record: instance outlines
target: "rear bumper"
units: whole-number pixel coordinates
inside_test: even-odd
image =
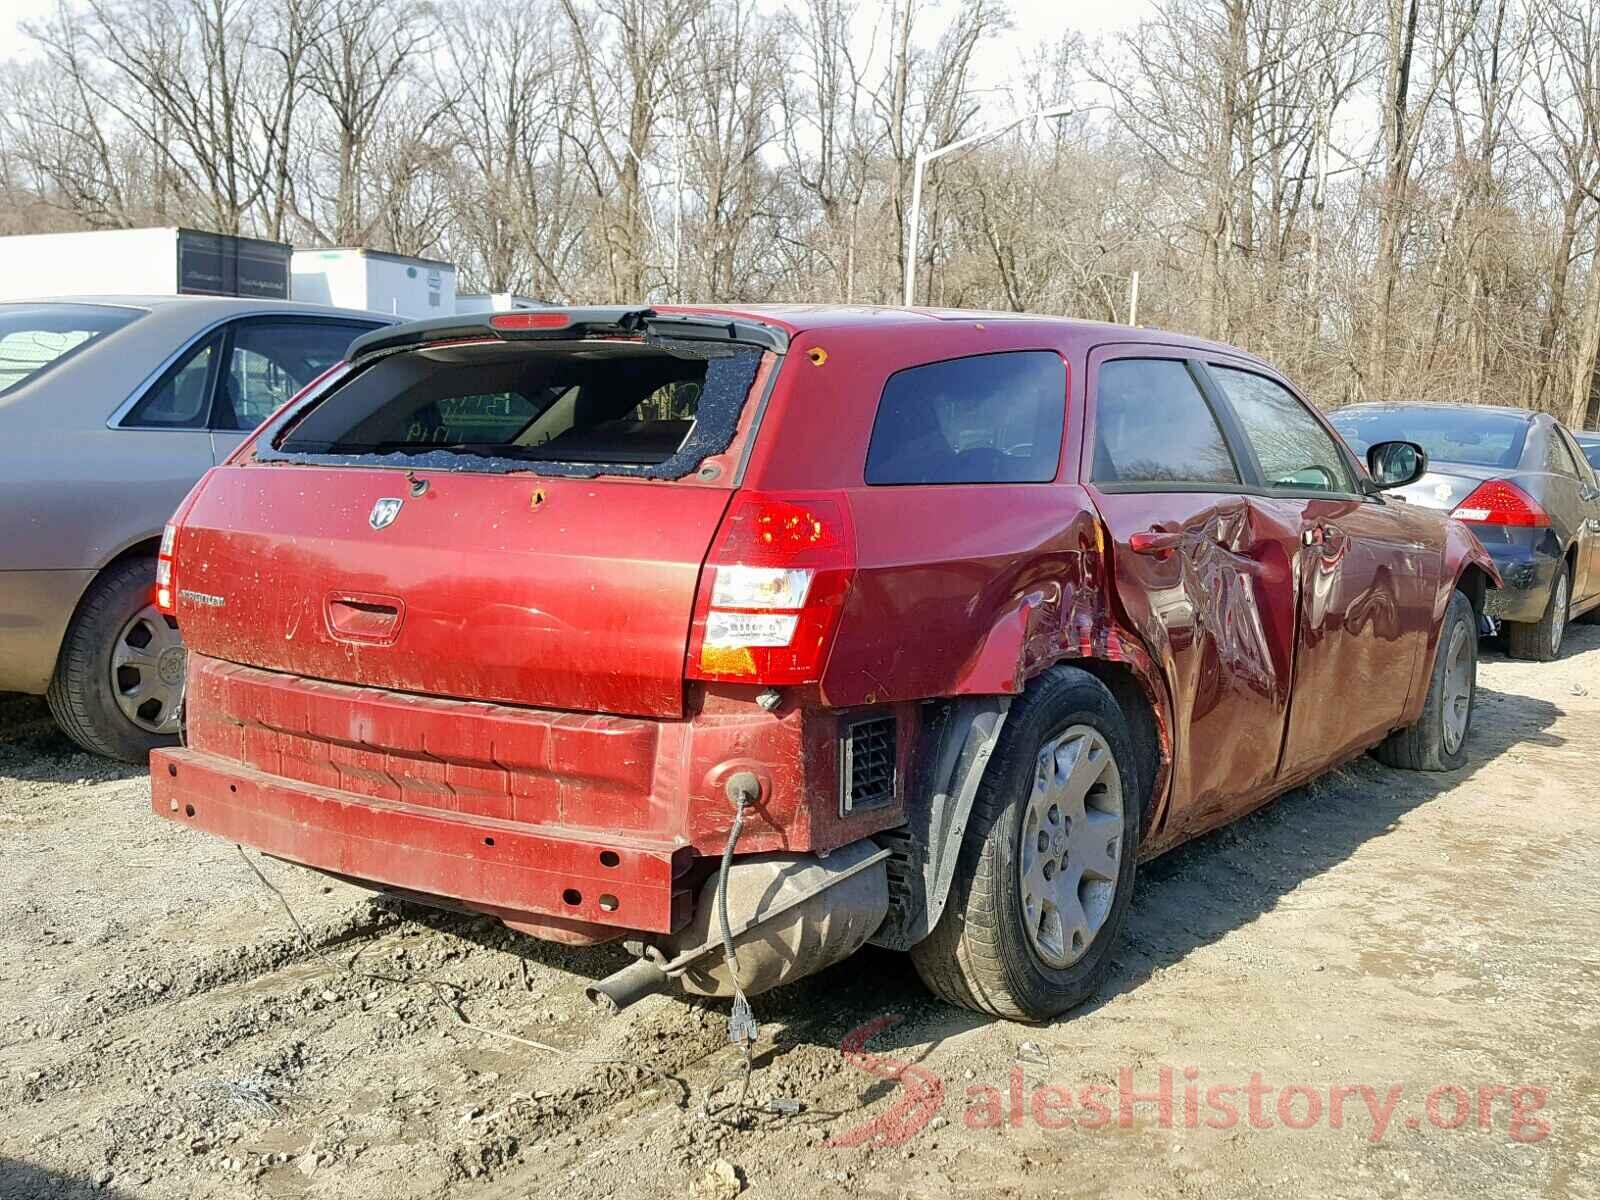
[[[1518,622],[1535,622],[1540,620],[1548,603],[1557,570],[1564,567],[1563,559],[1544,545],[1521,545],[1503,542],[1486,542],[1485,547],[1502,576],[1502,586],[1488,591],[1485,598],[1485,614],[1497,619]]]
[[[581,926],[668,933],[687,921],[693,902],[681,875],[694,858],[690,848],[625,836],[600,838],[347,794],[263,774],[238,763],[188,749],[170,749],[152,753],[152,807],[156,815],[290,861],[371,886],[441,898],[560,939],[563,926],[570,926],[568,940],[600,940]]]
[[[841,811],[841,740],[850,730],[851,713],[786,706],[771,713],[731,689],[696,695],[693,716],[652,720],[420,696],[288,675],[190,654],[186,698],[188,746],[152,755],[152,805],[159,816],[358,883],[497,916],[511,926],[554,940],[591,943],[627,932],[670,933],[688,919],[697,866],[721,854],[734,813],[725,785],[736,771],[755,775],[761,796],[745,820],[739,853],[823,853],[902,822],[911,737],[900,738],[893,796],[871,806]],[[910,726],[916,706],[876,710]]]

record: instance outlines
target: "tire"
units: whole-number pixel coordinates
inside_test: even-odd
[[[936,927],[910,952],[917,971],[930,990],[948,1002],[993,1016],[1028,1022],[1045,1021],[1089,999],[1107,975],[1131,897],[1140,829],[1139,779],[1143,776],[1123,712],[1107,688],[1094,676],[1073,667],[1055,667],[1036,678],[1013,705],[975,797],[946,906]],[[1085,921],[1067,920],[1049,899],[1030,910],[1022,892],[1025,885],[1046,887]],[[1045,751],[1054,743],[1054,782],[1045,783]],[[1089,779],[1086,792],[1070,797],[1078,779]],[[1066,819],[1052,823],[1048,813],[1059,808]],[[1099,842],[1114,827],[1118,834],[1101,848]],[[1081,946],[1069,927],[1088,934]]]
[[[1458,590],[1451,595],[1439,640],[1422,714],[1414,725],[1394,732],[1371,752],[1386,766],[1417,771],[1445,771],[1458,769],[1466,763],[1466,748],[1475,702],[1478,639],[1476,614],[1467,596]]]
[[[1508,653],[1513,659],[1546,662],[1555,660],[1559,655],[1570,612],[1570,573],[1564,563],[1556,574],[1543,615],[1537,622],[1505,622]]]
[[[136,764],[147,763],[151,749],[177,744],[183,680],[183,657],[175,626],[151,607],[155,575],[154,559],[139,557],[111,565],[90,585],[68,628],[47,693],[48,706],[61,730],[86,751]],[[143,717],[124,710],[143,705]]]

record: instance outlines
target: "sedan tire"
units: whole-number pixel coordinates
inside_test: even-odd
[[[1570,615],[1570,574],[1564,563],[1557,571],[1545,609],[1539,621],[1529,623],[1505,622],[1509,657],[1524,660],[1546,662],[1555,660],[1559,656],[1566,626]]]
[[[1448,604],[1422,713],[1416,723],[1393,733],[1373,750],[1373,755],[1384,764],[1395,768],[1425,771],[1455,770],[1466,763],[1466,747],[1475,701],[1478,638],[1476,613],[1465,593],[1454,591]]]
[[[1035,679],[1013,705],[974,800],[948,902],[935,929],[911,952],[916,968],[929,989],[948,1002],[994,1016],[1030,1022],[1045,1021],[1089,999],[1107,975],[1132,892],[1140,829],[1139,768],[1124,714],[1104,683],[1080,669],[1057,666]]]
[[[136,764],[146,764],[152,749],[178,743],[186,658],[175,625],[152,605],[156,566],[150,558],[133,558],[108,568],[91,584],[69,626],[46,697],[60,729],[87,751]]]

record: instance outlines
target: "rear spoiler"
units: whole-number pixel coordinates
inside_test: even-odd
[[[790,339],[782,329],[764,323],[705,314],[657,313],[654,309],[619,306],[563,307],[534,308],[436,318],[406,323],[372,331],[352,341],[346,357],[353,362],[372,353],[449,340],[494,337],[504,340],[570,340],[577,337],[614,335],[655,337],[750,344],[781,354],[787,351]]]

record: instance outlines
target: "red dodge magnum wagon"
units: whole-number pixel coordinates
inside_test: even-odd
[[[535,936],[578,944],[625,938],[635,961],[588,991],[612,1008],[669,985],[706,995],[752,994],[835,963],[868,942],[909,951],[930,988],[950,1001],[1003,1017],[1044,1020],[1086,999],[1107,971],[1139,861],[1226,822],[1368,748],[1392,765],[1438,771],[1462,764],[1474,701],[1478,615],[1496,569],[1465,526],[1387,495],[1425,469],[1422,449],[1404,441],[1375,444],[1363,464],[1271,366],[1239,350],[1153,331],[1006,314],[835,308],[612,308],[453,317],[374,331],[195,487],[166,531],[157,590],[188,643],[187,746],[152,755],[155,812],[282,859],[423,903],[484,913]]]

